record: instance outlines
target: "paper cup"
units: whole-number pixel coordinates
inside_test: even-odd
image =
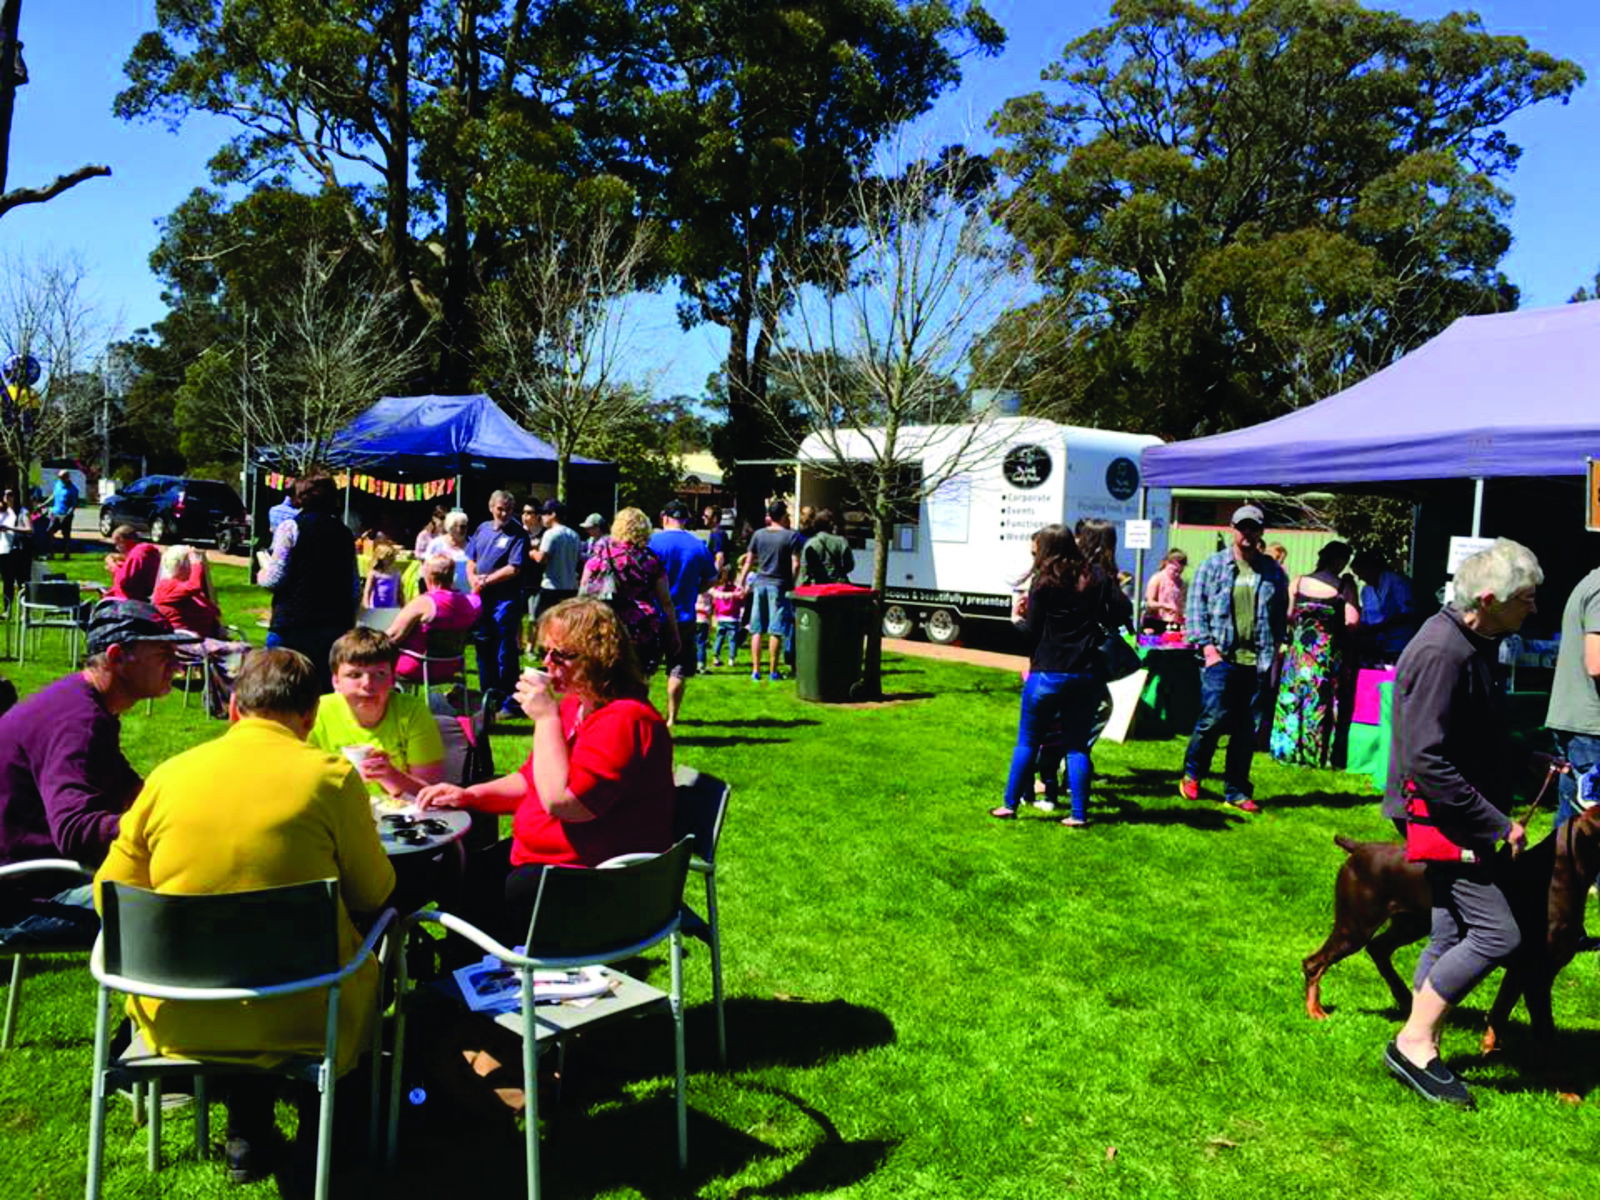
[[[357,744],[341,747],[341,751],[347,759],[358,771],[368,757],[377,748],[370,744]]]

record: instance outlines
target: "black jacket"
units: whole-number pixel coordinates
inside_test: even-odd
[[[1514,753],[1502,707],[1501,692],[1493,674],[1498,641],[1469,631],[1456,611],[1446,608],[1425,621],[1397,662],[1388,781],[1383,806],[1385,817],[1405,817],[1404,781],[1412,778],[1441,832],[1460,847],[1489,852],[1510,829]]]

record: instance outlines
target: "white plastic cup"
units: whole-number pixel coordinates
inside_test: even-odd
[[[357,744],[341,747],[341,751],[354,768],[359,771],[367,758],[375,751],[376,747],[370,744]]]

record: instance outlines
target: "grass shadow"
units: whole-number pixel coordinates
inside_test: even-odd
[[[790,739],[784,738],[753,737],[740,735],[720,736],[678,736],[674,735],[673,745],[681,747],[719,748],[748,745],[775,744],[786,744]]]
[[[1098,787],[1090,803],[1090,818],[1119,824],[1157,826],[1184,826],[1205,832],[1226,832],[1247,825],[1248,818],[1220,805],[1183,807],[1177,806],[1148,808],[1133,801],[1105,795]],[[1111,811],[1109,815],[1103,813],[1108,807]]]
[[[1264,798],[1265,805],[1272,808],[1320,808],[1335,809],[1370,808],[1380,802],[1380,797],[1370,793],[1354,793],[1315,791],[1306,793],[1276,794]]]
[[[1475,1088],[1510,1094],[1557,1091],[1586,1097],[1600,1087],[1600,1029],[1558,1030],[1550,1042],[1542,1043],[1532,1035],[1525,1021],[1513,1021],[1504,1049],[1489,1055],[1475,1053],[1450,1057],[1449,1066],[1456,1071],[1495,1070],[1496,1075],[1467,1081]],[[1474,1034],[1482,1034],[1482,1024],[1481,1020],[1473,1024]]]
[[[755,718],[739,719],[732,718],[721,720],[709,720],[679,719],[678,726],[703,725],[721,728],[744,728],[767,729],[790,728],[820,725],[820,721],[810,718]]]

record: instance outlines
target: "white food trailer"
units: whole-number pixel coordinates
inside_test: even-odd
[[[1072,524],[1085,517],[1108,519],[1119,526],[1119,566],[1133,574],[1137,552],[1128,543],[1126,522],[1141,518],[1140,453],[1158,437],[1062,425],[1034,418],[994,416],[975,425],[912,426],[899,430],[897,457],[925,479],[943,480],[895,527],[888,557],[883,634],[906,638],[920,625],[931,640],[944,644],[958,639],[963,623],[974,620],[1009,620],[1013,587],[1029,568],[1033,532],[1050,523]],[[846,457],[872,462],[881,431],[863,430],[847,434],[809,437],[801,446],[796,467],[796,503],[835,510],[856,548],[855,582],[870,585],[873,553],[871,534],[844,478],[827,464]],[[1164,489],[1150,490],[1143,516],[1150,521],[1150,543],[1144,554],[1147,575],[1166,550],[1170,494]]]

